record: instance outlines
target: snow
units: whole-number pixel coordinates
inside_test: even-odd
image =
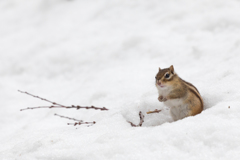
[[[1,109],[0,114],[0,160],[36,160],[47,159],[62,160],[107,159],[210,159],[240,159],[240,153],[240,77],[239,73],[240,51],[240,1],[236,0],[194,0],[172,0],[164,1],[150,0],[146,1],[122,0],[109,1],[105,0],[83,0],[79,1],[69,0],[1,0],[0,5],[0,75],[1,79],[0,84]],[[154,83],[158,67],[165,68],[174,65],[176,71],[181,78],[194,84],[198,89],[203,97],[205,109],[202,113],[196,116],[173,122],[166,107],[157,100],[157,90]],[[21,108],[51,104],[17,92],[18,89],[67,105],[92,105],[109,108],[109,111],[84,110],[46,109],[29,110],[20,112]],[[90,127],[82,126],[73,127],[66,124],[72,121],[54,116],[54,113],[88,121],[97,121],[95,125]],[[131,121],[137,124],[139,120],[138,114],[139,110],[145,114],[145,121],[142,127],[131,127],[127,121]],[[162,109],[160,113],[146,115],[147,110]]]

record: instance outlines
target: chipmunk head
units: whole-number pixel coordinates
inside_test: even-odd
[[[172,65],[168,68],[163,69],[159,68],[159,70],[155,78],[156,80],[156,86],[159,88],[163,88],[169,86],[172,82],[173,79],[176,74],[175,74],[173,65]]]

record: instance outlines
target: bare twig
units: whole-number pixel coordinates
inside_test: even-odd
[[[131,123],[133,122],[128,121],[131,125],[133,127],[141,127],[144,121],[144,116],[140,110],[139,115],[140,121],[138,125]]]
[[[51,108],[49,109],[54,108],[64,108],[66,107],[58,106],[40,106],[36,107],[29,107],[22,109],[19,110],[22,111],[32,109],[45,108]]]
[[[65,118],[71,120],[82,122],[84,121],[73,118],[68,117],[60,115],[55,113],[55,114],[53,115],[58,116],[62,118]]]
[[[79,120],[77,119],[64,116],[56,114],[53,115],[58,116],[60,116],[58,117],[65,118],[71,120],[77,121],[79,122],[71,123],[66,123],[69,125],[75,125],[73,126],[84,124],[88,124],[92,125],[96,123],[95,121],[91,122],[84,122],[83,120]]]
[[[65,108],[67,109],[72,108],[76,108],[77,110],[82,108],[87,109],[92,109],[104,111],[104,110],[108,110],[107,108],[103,107],[87,106],[80,106],[78,105],[74,106],[76,105],[67,106],[54,102],[38,96],[34,95],[30,93],[18,90],[21,93],[26,94],[35,98],[37,98],[44,101],[48,102],[52,104],[51,106],[44,106],[30,107],[22,109],[20,111],[32,109],[45,108]],[[94,121],[90,122],[84,122],[83,120],[79,120],[77,119],[64,116],[56,114],[53,115],[58,116],[60,116],[58,117],[65,118],[71,120],[78,121],[74,123],[68,123],[68,125],[74,125],[74,126],[78,125],[87,124],[89,126],[93,125],[97,122]]]
[[[147,114],[156,113],[158,113],[162,111],[163,110],[159,110],[155,109],[154,111],[148,111]]]
[[[21,93],[26,94],[31,96],[35,98],[41,99],[41,100],[54,104],[52,105],[57,105],[62,107],[66,107],[63,105],[59,104],[55,102],[53,102],[44,98],[42,98],[38,96],[31,94],[30,93],[19,90],[17,90]]]
[[[78,122],[72,123],[68,123],[68,125],[75,125],[73,126],[84,124],[90,124],[90,126],[95,124],[97,122],[94,121],[92,122]]]
[[[20,109],[20,111],[32,109],[45,108],[51,108],[49,109],[54,108],[65,108],[67,109],[76,108],[77,110],[82,108],[83,110],[83,108],[86,109],[92,109],[105,111],[103,110],[110,110],[104,107],[87,106],[78,106],[80,105],[74,106],[76,105],[68,106],[59,106],[53,105],[51,106],[45,106],[31,107],[26,108],[22,109]]]
[[[88,109],[92,109],[104,111],[104,110],[108,110],[107,108],[103,107],[87,106],[81,106],[77,105],[67,106],[54,102],[38,96],[31,94],[30,93],[18,90],[21,93],[29,95],[35,98],[37,98],[50,103],[54,105],[49,106],[45,106],[31,107],[25,108],[20,110],[20,111],[32,109],[45,108],[64,108],[68,109],[72,108],[81,109],[81,108]]]

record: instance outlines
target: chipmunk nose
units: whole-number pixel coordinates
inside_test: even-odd
[[[161,85],[161,82],[159,81],[156,82],[158,83],[156,84]]]

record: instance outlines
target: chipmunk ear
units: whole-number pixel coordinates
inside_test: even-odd
[[[172,74],[174,74],[174,68],[172,64],[170,67],[169,67]]]
[[[161,71],[161,68],[159,66],[159,71]]]

